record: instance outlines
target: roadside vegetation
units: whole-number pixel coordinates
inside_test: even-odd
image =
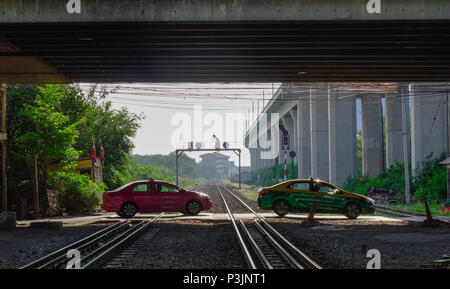
[[[167,181],[172,183],[176,183],[176,162],[174,153],[167,155],[134,155],[130,158],[132,159],[130,172],[131,172],[130,180],[133,181],[151,178],[159,180]],[[186,188],[191,188],[201,183],[202,179],[198,175],[197,168],[197,164],[194,159],[184,155],[179,157],[179,186]]]
[[[232,182],[228,180],[224,180],[222,181],[226,186],[230,186],[233,187],[233,190],[236,191],[240,192],[244,197],[250,200],[257,201],[258,197],[258,187],[256,186],[245,184],[241,184],[241,188],[239,190],[239,184],[237,183],[232,183]]]
[[[276,165],[266,168],[258,170],[252,172],[252,177],[254,181],[253,184],[255,186],[271,186],[283,180],[284,174],[284,164],[279,164],[281,165]],[[287,166],[287,178],[290,179],[297,178],[298,165],[294,164],[294,168],[292,171],[292,166],[290,162]]]
[[[85,212],[97,209],[101,200],[101,195],[104,190],[122,185],[130,180],[131,159],[130,155],[134,146],[133,140],[139,127],[142,116],[131,113],[125,108],[113,109],[111,103],[106,98],[109,92],[94,85],[86,93],[77,86],[69,85],[17,85],[8,87],[8,101],[7,105],[8,125],[8,192],[10,204],[18,204],[25,199],[29,205],[33,203],[33,173],[36,166],[39,193],[40,211],[44,214],[48,206],[47,189],[56,190],[59,203],[69,212]],[[104,184],[93,183],[88,176],[75,174],[76,159],[90,157],[92,153],[92,141],[93,137],[99,151],[99,138],[102,141],[106,156],[103,170]],[[57,164],[60,169],[48,169],[53,164]]]
[[[395,191],[396,195],[399,200],[394,207],[400,209],[423,213],[425,212],[424,201],[426,200],[429,204],[433,214],[442,215],[442,205],[446,199],[446,171],[439,166],[439,162],[445,159],[445,151],[439,157],[435,158],[431,155],[424,161],[414,177],[411,175],[411,164],[409,164],[410,179],[411,183],[410,189],[412,198],[412,204],[406,205],[404,199],[405,194],[404,187],[404,166],[400,163],[396,163],[388,169],[376,177],[369,178],[360,174],[356,177],[347,179],[345,183],[341,186],[344,190],[360,194],[364,194],[372,186],[381,189],[391,189]],[[252,172],[254,182],[252,186],[270,186],[280,182],[283,178],[284,165],[276,165],[270,167]],[[292,170],[289,163],[288,168],[288,179],[297,178],[292,174]],[[296,164],[293,172],[297,171]]]

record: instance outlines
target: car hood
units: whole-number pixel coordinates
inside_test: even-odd
[[[201,198],[209,198],[209,195],[205,193],[193,191],[190,192],[192,193],[198,197]]]

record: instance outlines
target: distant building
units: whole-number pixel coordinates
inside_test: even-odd
[[[216,152],[204,154],[200,156],[201,160],[199,164],[200,167],[203,168],[203,177],[212,178],[226,178],[230,177],[232,173],[236,172],[236,168],[233,161],[229,161],[230,157]],[[208,170],[214,170],[214,172]]]

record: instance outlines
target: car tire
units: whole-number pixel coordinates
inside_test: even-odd
[[[193,199],[195,200],[190,200],[186,205],[186,212],[184,213],[191,215],[195,215],[199,214],[202,209],[202,205],[200,201]]]
[[[130,218],[134,216],[138,211],[138,208],[136,204],[132,202],[127,202],[123,204],[122,205],[118,215],[124,218]]]
[[[288,214],[290,210],[290,206],[288,202],[284,200],[277,200],[273,205],[273,209],[276,214],[281,217],[283,217],[287,214]]]
[[[356,219],[361,213],[362,209],[360,205],[356,203],[351,202],[346,205],[344,209],[344,214],[347,218],[352,219]]]

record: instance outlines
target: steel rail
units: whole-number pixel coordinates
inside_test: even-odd
[[[244,233],[253,249],[254,249],[255,253],[259,259],[261,264],[263,265],[265,269],[273,269],[272,265],[262,251],[260,247],[253,238],[245,225],[241,219],[239,222]]]
[[[113,254],[122,248],[126,243],[130,241],[134,238],[138,237],[138,235],[144,232],[153,222],[161,217],[165,213],[162,213],[148,221],[141,221],[138,225],[117,237],[116,240],[120,240],[118,242],[112,245],[106,244],[98,249],[94,252],[90,253],[90,255],[84,258],[85,260],[89,258],[97,252],[101,252],[100,254],[84,265],[81,266],[81,269],[85,269],[90,268],[99,263]],[[100,251],[105,250],[102,252]]]
[[[304,267],[285,249],[275,240],[273,236],[269,233],[256,221],[255,220],[255,225],[260,232],[266,237],[268,241],[291,266],[295,269],[304,269]]]
[[[232,227],[234,231],[237,241],[242,253],[245,260],[247,264],[248,268],[253,269],[257,269],[257,268],[249,251],[240,233],[236,224],[236,222],[233,215],[230,210],[226,201],[220,189],[218,184],[216,182],[216,186],[219,193],[220,194],[225,206],[228,215],[231,221]]]
[[[130,240],[149,226],[153,222],[161,217],[165,213],[160,213],[159,215],[148,221],[143,221],[122,232],[117,235],[114,235],[116,232],[122,230],[133,223],[130,221],[120,221],[97,232],[87,237],[73,243],[20,268],[23,269],[33,269],[56,268],[66,261],[66,255],[69,250],[74,249],[81,251],[85,251],[90,248],[96,246],[98,247],[92,251],[88,251],[88,254],[81,259],[80,262],[85,261],[91,258],[99,252],[99,256],[97,256],[92,260],[87,263],[91,266],[99,262],[105,257],[110,255],[102,251],[112,252],[120,248],[125,242]],[[111,239],[106,243],[99,246],[99,244],[103,239]],[[85,265],[80,268],[87,268]],[[102,259],[98,257],[102,255]]]
[[[266,221],[263,216],[256,212],[252,209],[242,200],[235,194],[225,186],[222,184],[227,191],[238,201],[245,207],[247,208],[258,218],[269,233],[273,234],[277,240],[287,247],[286,248],[303,262],[305,266],[311,269],[322,269],[322,267],[320,266],[294,245],[289,241],[281,234]]]
[[[104,234],[104,233],[113,229],[123,223],[125,222],[123,221],[119,221],[114,224],[100,230],[82,239],[62,248],[55,251],[24,266],[20,267],[20,269],[33,269],[38,267],[45,263],[49,262],[49,260],[53,259],[62,254],[64,254],[71,249],[74,249],[94,239],[100,235]]]
[[[121,224],[120,225],[93,239],[85,243],[80,246],[73,248],[81,252],[83,252],[87,249],[96,245],[102,240],[103,240],[113,235],[115,232],[127,227],[130,223],[129,221],[124,221],[126,222],[121,222]],[[61,263],[66,261],[66,256],[67,250],[66,253],[61,254],[53,259],[50,259],[48,262],[41,265],[35,269],[55,268],[56,266],[61,264]]]

